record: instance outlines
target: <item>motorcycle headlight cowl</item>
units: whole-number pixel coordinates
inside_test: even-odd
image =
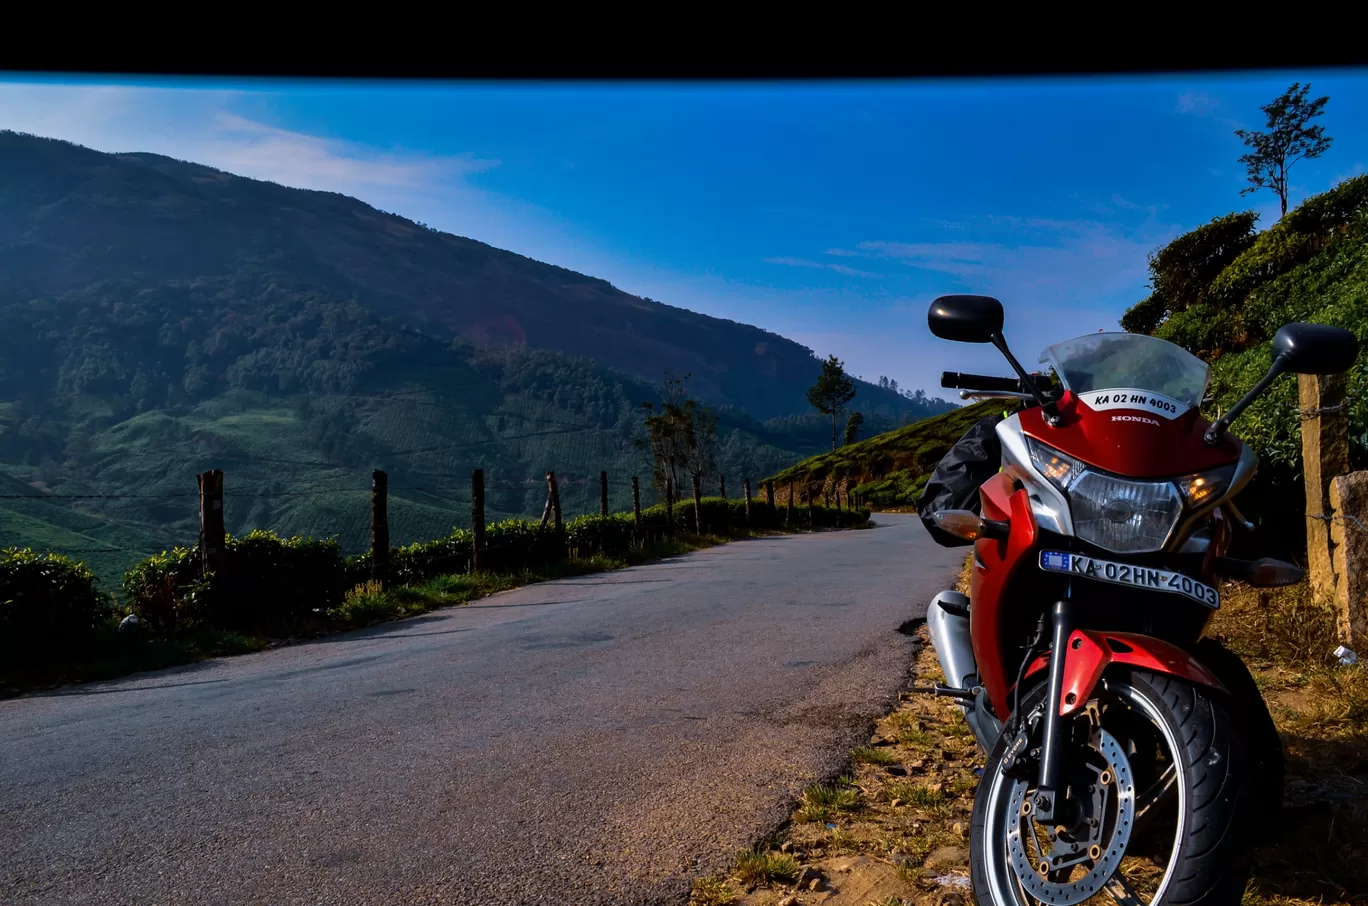
[[[1068,497],[1075,534],[1079,539],[1115,553],[1142,553],[1160,550],[1183,514],[1184,499],[1173,481],[1142,482],[1123,479],[1090,470],[1081,463],[1029,437],[1028,444],[1033,465]],[[1200,494],[1210,483],[1199,485],[1195,490]]]

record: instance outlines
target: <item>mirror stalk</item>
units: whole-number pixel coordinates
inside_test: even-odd
[[[990,336],[990,342],[1001,352],[1018,375],[1024,387],[1028,389],[1033,399],[1041,408],[1044,413],[1048,424],[1052,427],[1057,427],[1060,422],[1060,418],[1053,404],[1044,397],[1036,383],[1010,351],[1004,338],[1001,333],[995,331]]]
[[[1281,355],[1275,358],[1269,370],[1263,378],[1208,429],[1203,438],[1208,446],[1213,446],[1217,444],[1228,427],[1253,401],[1267,389],[1269,385],[1287,370],[1287,359]]]

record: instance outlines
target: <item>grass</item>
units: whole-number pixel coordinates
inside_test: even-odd
[[[859,763],[877,765],[890,765],[897,762],[897,756],[885,747],[862,746],[856,748],[851,751],[852,760]]]
[[[1305,582],[1287,588],[1260,590],[1229,583],[1222,591],[1222,605],[1212,621],[1211,632],[1245,660],[1268,704],[1283,741],[1287,764],[1285,812],[1277,839],[1259,848],[1243,906],[1309,906],[1330,903],[1368,905],[1368,777],[1368,666],[1340,666],[1331,653],[1337,645],[1334,608],[1314,602]]]
[[[732,906],[740,900],[740,895],[732,886],[728,880],[716,877],[708,877],[694,880],[690,901],[690,906]]]
[[[800,867],[795,858],[790,854],[757,847],[742,853],[738,856],[735,874],[737,880],[748,888],[752,888],[777,882],[793,882],[798,878]]]
[[[827,822],[838,812],[858,809],[861,803],[859,790],[850,783],[838,781],[830,784],[813,784],[805,790],[801,807],[796,814],[798,820],[808,822]]]

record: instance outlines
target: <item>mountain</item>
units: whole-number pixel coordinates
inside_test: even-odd
[[[88,561],[107,582],[147,553],[196,539],[196,472],[224,468],[227,528],[235,534],[262,527],[286,534],[337,535],[349,551],[367,544],[371,469],[389,472],[391,534],[396,544],[425,540],[469,522],[471,469],[485,468],[489,519],[541,514],[547,469],[557,471],[567,514],[597,509],[599,471],[609,471],[615,509],[630,507],[630,475],[642,475],[644,505],[654,500],[641,450],[642,402],[658,399],[664,372],[691,373],[690,392],[719,411],[718,464],[735,496],[743,476],[758,477],[829,446],[829,425],[803,398],[821,366],[808,350],[772,333],[633,297],[599,280],[426,228],[341,195],[286,188],[152,155],[100,153],[63,142],[0,131],[0,544],[58,550]],[[954,408],[950,403],[861,383],[855,401],[870,434]]]
[[[808,411],[804,394],[821,369],[811,350],[774,333],[630,295],[601,280],[428,228],[341,194],[289,188],[151,154],[105,154],[56,140],[0,132],[0,292],[31,297],[78,291],[98,282],[128,280],[152,286],[217,277],[285,276],[338,300],[355,301],[373,313],[477,343],[512,342],[587,358],[654,384],[665,370],[692,374],[694,391],[709,402],[734,405],[761,419]],[[897,393],[860,381],[859,392],[866,414],[900,415],[906,403]]]

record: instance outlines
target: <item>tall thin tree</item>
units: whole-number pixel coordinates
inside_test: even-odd
[[[856,394],[856,386],[853,380],[846,374],[842,363],[832,354],[822,365],[822,371],[814,384],[807,392],[807,399],[812,406],[831,418],[831,439],[833,452],[838,448],[838,435],[837,418]]]
[[[1288,172],[1297,160],[1319,158],[1330,147],[1332,140],[1320,125],[1310,125],[1312,120],[1322,115],[1329,99],[1326,95],[1311,101],[1307,99],[1311,86],[1294,82],[1287,92],[1261,108],[1267,119],[1267,131],[1238,129],[1234,132],[1251,150],[1238,159],[1246,168],[1249,185],[1240,194],[1245,195],[1264,189],[1271,189],[1279,198],[1282,216],[1286,215],[1288,207]]]

